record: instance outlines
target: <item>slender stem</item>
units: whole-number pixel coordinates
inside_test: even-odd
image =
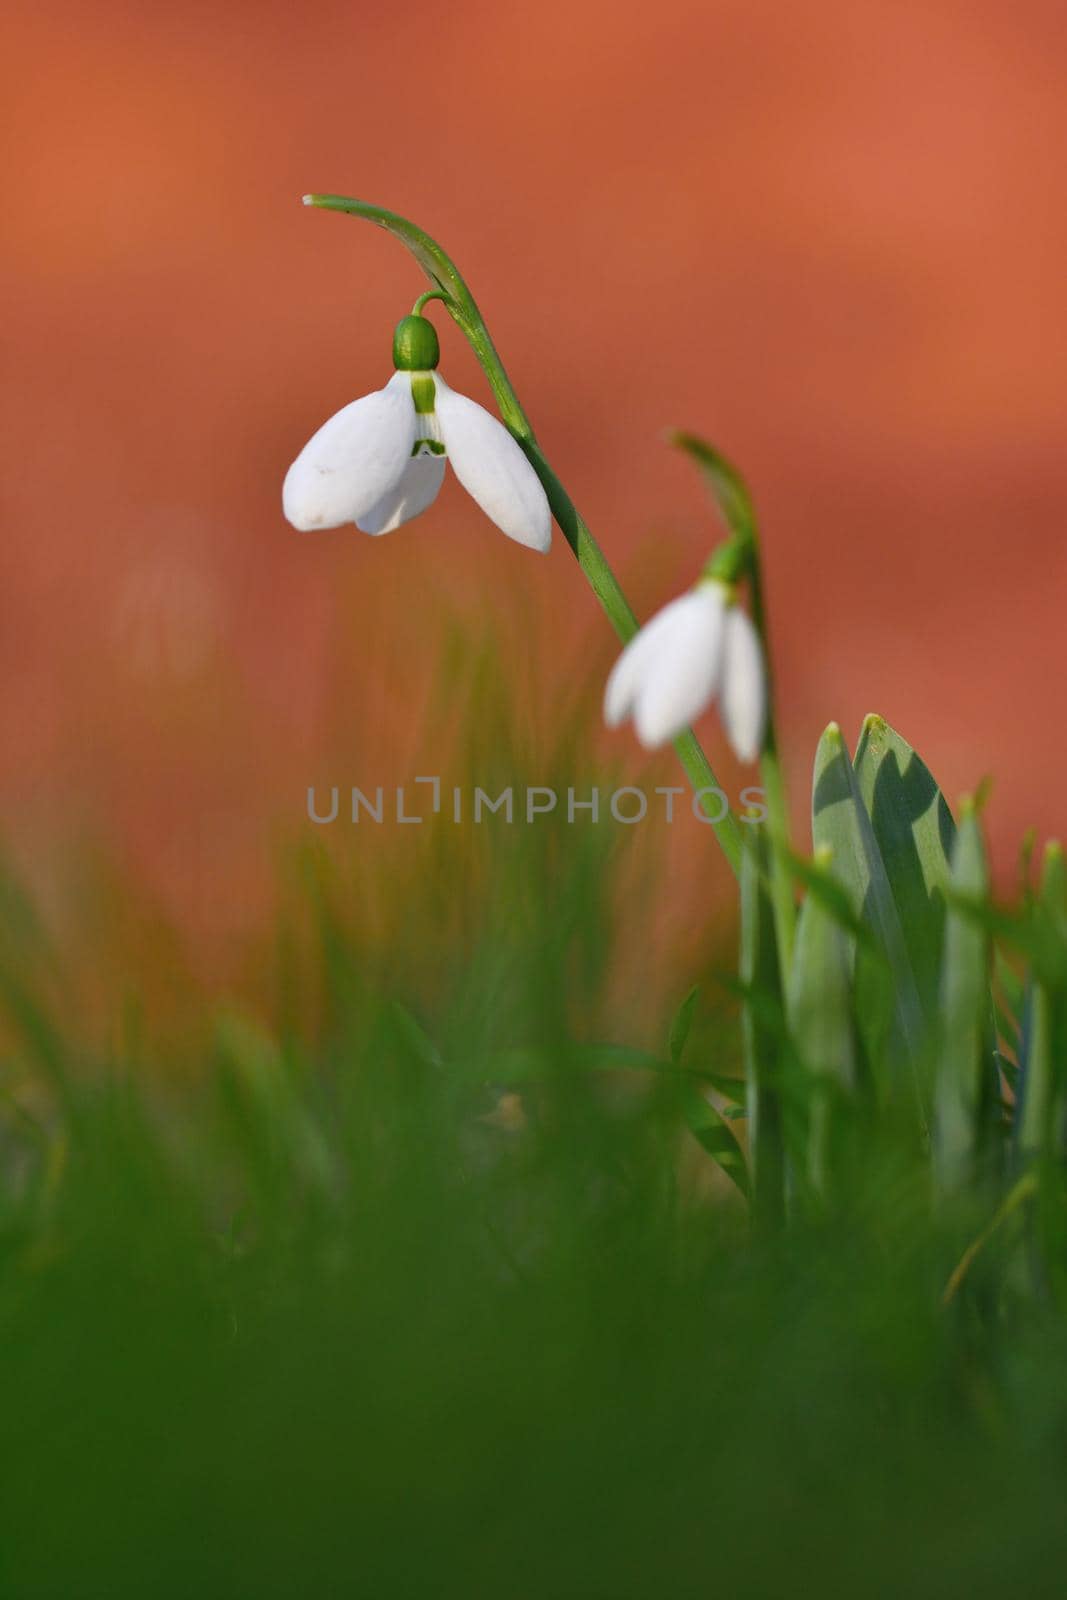
[[[771,888],[775,927],[783,986],[787,984],[791,967],[796,915],[790,856],[790,836],[788,810],[784,780],[778,753],[774,689],[763,593],[761,559],[758,535],[753,524],[751,531],[750,593],[752,617],[763,649],[767,699],[766,728],[760,764],[767,808],[772,855]]]
[[[605,556],[542,451],[469,289],[450,258],[423,230],[394,213],[348,197],[319,194],[304,196],[306,205],[358,215],[390,231],[408,247],[435,287],[429,292],[442,298],[448,311],[469,342],[491,386],[504,423],[520,445],[542,483],[553,514],[582,571],[621,640],[626,642],[638,631],[635,616]],[[735,876],[741,869],[741,830],[731,810],[719,817],[723,793],[704,752],[690,729],[674,741],[674,748]]]
[[[772,895],[783,976],[787,976],[791,968],[795,926],[795,903],[789,856],[788,816],[784,781],[776,747],[772,742],[764,746],[760,762],[772,850]]]
[[[445,291],[437,287],[423,292],[417,298],[413,306],[412,315],[417,316],[421,315],[426,304],[432,300],[437,299],[447,302],[449,297]]]

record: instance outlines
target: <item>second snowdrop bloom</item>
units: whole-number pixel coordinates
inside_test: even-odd
[[[530,548],[545,552],[551,543],[551,516],[543,487],[517,442],[502,424],[480,405],[450,389],[435,369],[440,355],[436,332],[427,318],[414,314],[399,323],[394,341],[394,375],[383,389],[348,404],[320,428],[290,467],[283,488],[283,508],[288,521],[302,531],[353,523],[372,536],[391,532],[430,506],[439,492],[448,459],[462,485],[485,513],[509,537]]]
[[[700,581],[692,590],[660,609],[627,645],[608,678],[604,706],[605,722],[614,727],[632,715],[638,738],[646,748],[655,748],[676,738],[717,699],[730,744],[740,761],[754,762],[761,752],[766,718],[766,682],[763,656],[756,629],[727,584],[715,579]]]

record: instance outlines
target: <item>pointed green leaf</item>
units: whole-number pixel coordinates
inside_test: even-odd
[[[920,1119],[925,1127],[928,1119],[928,1096],[921,1077],[923,1049],[929,1033],[896,906],[872,824],[859,790],[858,781],[838,725],[832,722],[823,734],[816,753],[813,783],[813,835],[816,849],[830,849],[833,871],[847,890],[854,910],[869,925],[892,974],[891,989],[887,989],[884,971],[861,948],[855,952],[856,1007],[864,1029],[865,1046],[873,1064],[881,1057],[883,1043],[879,1021],[888,1005],[891,1021],[888,1043],[892,1061],[906,1063],[918,1097]]]
[[[669,1055],[674,1066],[680,1063],[691,1029],[695,1008],[699,993],[699,986],[694,985],[679,1006],[672,1023],[669,1036]]]
[[[701,437],[684,432],[675,432],[670,437],[670,442],[687,453],[701,469],[706,484],[730,532],[743,537],[751,537],[756,524],[750,493],[740,473],[729,461]]]
[[[854,761],[857,785],[872,824],[926,1017],[933,1017],[936,1012],[944,922],[944,889],[949,877],[949,860],[956,829],[949,807],[927,767],[905,740],[881,718],[871,714],[865,719]]]
[[[423,1065],[436,1069],[442,1067],[444,1063],[440,1052],[413,1014],[398,1001],[393,1000],[391,1007],[392,1018],[403,1041],[413,1057]]]
[[[683,1116],[690,1131],[708,1155],[712,1157],[746,1198],[750,1198],[750,1184],[743,1153],[727,1123],[717,1110],[694,1085],[683,1083],[679,1085],[679,1099]]]

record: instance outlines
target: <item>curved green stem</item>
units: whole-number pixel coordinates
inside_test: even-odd
[[[438,288],[434,288],[423,292],[418,296],[413,306],[411,315],[416,316],[422,315],[425,305],[435,299],[439,299],[447,303],[448,296],[444,290]]]
[[[543,485],[553,515],[596,596],[621,640],[626,643],[637,630],[637,621],[606,558],[540,448],[531,425],[520,404],[472,294],[452,261],[430,236],[408,220],[386,210],[349,197],[317,194],[304,197],[305,204],[362,217],[386,229],[405,244],[434,285],[424,300],[438,295],[470,344],[490,384],[503,421],[522,448]],[[674,748],[732,869],[738,874],[741,855],[741,830],[731,810],[720,819],[717,801],[722,793],[705,753],[689,729],[674,741]]]

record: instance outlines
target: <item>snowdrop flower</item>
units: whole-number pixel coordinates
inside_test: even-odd
[[[507,536],[533,549],[547,552],[551,541],[551,517],[544,489],[517,442],[501,423],[475,402],[451,390],[436,371],[440,351],[435,330],[427,318],[413,314],[399,323],[394,341],[394,375],[384,387],[345,406],[318,430],[290,467],[283,486],[283,508],[288,521],[299,530],[331,528],[352,522],[371,536],[390,532],[428,508],[437,497],[449,458],[459,481],[486,514]]]
[[[732,588],[718,579],[700,581],[692,590],[665,606],[630,640],[608,678],[603,711],[607,725],[613,727],[632,714],[640,743],[651,749],[673,740],[717,698],[730,745],[741,762],[754,762],[761,752],[766,714],[766,681],[763,655],[756,630],[747,614],[736,603]]]

